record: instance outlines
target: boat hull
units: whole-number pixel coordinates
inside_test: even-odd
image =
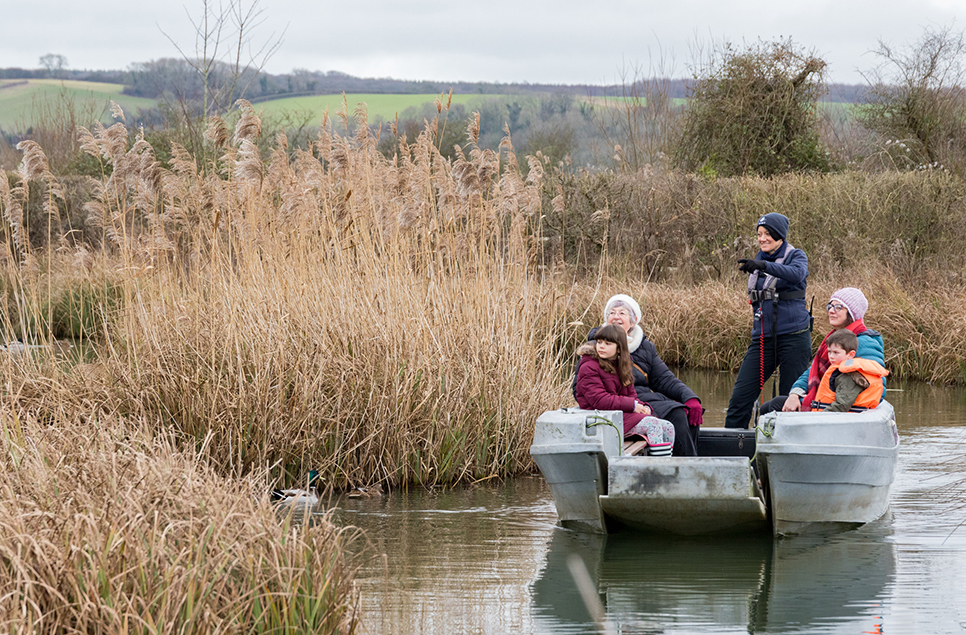
[[[768,527],[765,507],[748,459],[744,457],[673,457],[661,458],[632,456],[611,458],[608,467],[608,494],[600,496],[600,506],[608,518],[627,526],[646,532],[686,535],[717,534],[733,532],[766,531]]]
[[[758,462],[776,535],[803,533],[837,526],[847,527],[874,521],[887,511],[898,459],[899,441],[892,406],[884,401],[878,408],[860,413],[770,413],[759,420]]]
[[[569,528],[600,533],[608,532],[607,520],[598,502],[599,496],[607,493],[607,467],[609,458],[619,456],[621,449],[622,413],[615,411],[604,412],[563,409],[546,412],[538,418],[533,443],[530,448],[530,453],[548,484],[562,525]]]

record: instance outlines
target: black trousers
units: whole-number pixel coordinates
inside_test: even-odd
[[[672,423],[675,431],[675,438],[672,450],[672,455],[677,456],[697,456],[697,442],[700,426],[689,426],[686,409],[687,408],[679,407],[670,411],[666,416],[666,420]]]
[[[781,412],[788,397],[788,395],[781,395],[773,399],[765,402],[759,407],[759,415],[763,415],[772,412]]]
[[[752,341],[743,359],[729,403],[725,423],[725,428],[748,428],[754,403],[761,391],[760,359],[762,354],[759,348],[759,340]],[[811,339],[809,331],[777,336],[777,365],[780,371],[779,394],[787,395],[800,375],[808,366],[811,360]],[[764,375],[766,382],[776,367],[773,338],[765,336],[764,341]]]

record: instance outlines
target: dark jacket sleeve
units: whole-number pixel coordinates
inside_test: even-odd
[[[641,367],[648,369],[648,385],[651,390],[662,394],[669,399],[682,403],[697,396],[690,388],[674,375],[659,356],[653,343],[648,340],[644,339],[635,354],[641,353],[637,357],[642,357],[647,364]],[[637,379],[640,373],[635,373]]]
[[[582,362],[584,358],[582,357],[578,357],[576,362],[574,368],[572,383],[572,393],[575,399],[577,399],[577,380]]]
[[[808,267],[808,258],[806,253],[802,250],[798,249],[794,249],[787,257],[784,263],[780,264],[767,260],[763,260],[765,267],[765,273],[773,276],[786,283],[788,287],[797,288],[802,288],[804,285],[809,272]]]
[[[584,358],[578,370],[576,382],[576,391],[578,403],[584,409],[619,410],[625,412],[633,412],[635,407],[635,398],[623,396],[608,392],[604,385],[601,375],[602,371],[597,361],[592,358]]]
[[[777,329],[772,331],[775,320],[773,300],[764,300],[761,304],[762,320],[754,320],[752,324],[752,338],[760,337],[762,321],[766,324],[766,336],[794,333],[810,328],[810,317],[804,297],[779,302],[777,309]],[[784,263],[780,264],[766,258],[760,251],[758,259],[765,261],[764,272],[777,278],[776,289],[780,294],[791,291],[805,290],[807,286],[808,268],[808,258],[804,251],[795,248],[786,255]],[[766,277],[760,274],[757,287],[759,290],[763,287]]]

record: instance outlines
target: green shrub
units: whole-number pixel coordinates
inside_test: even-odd
[[[831,167],[828,153],[820,146],[815,106],[823,91],[822,74],[826,64],[823,60],[799,50],[788,40],[769,43],[757,43],[739,51],[726,43],[718,48],[707,65],[695,72],[680,139],[673,151],[674,163],[688,171],[712,172],[720,176],[752,174],[767,176],[792,171],[809,170],[828,171]]]
[[[104,335],[104,326],[115,313],[121,302],[121,290],[116,284],[106,281],[95,282],[86,280],[64,290],[51,301],[42,313],[42,321],[46,321],[47,315],[50,315],[50,332],[53,337],[59,339],[96,339]]]

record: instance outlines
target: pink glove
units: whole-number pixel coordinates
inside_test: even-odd
[[[686,401],[684,404],[688,414],[688,421],[690,426],[700,426],[703,421],[703,409],[698,398],[693,398]]]

